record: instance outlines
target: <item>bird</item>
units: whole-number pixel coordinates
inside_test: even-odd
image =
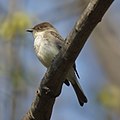
[[[53,25],[48,22],[42,22],[42,23],[35,25],[33,28],[27,29],[27,32],[31,32],[33,36],[34,40],[34,48],[36,55],[41,63],[47,68],[50,67],[51,64],[56,55],[57,55],[64,44],[65,41],[61,36],[57,30]],[[78,71],[77,73],[75,62],[74,64],[68,71],[67,75],[66,76],[66,80],[65,78],[64,83],[68,86],[69,86],[71,82],[71,86],[72,85],[75,92],[77,96],[79,104],[82,106],[88,101],[86,96],[85,95],[77,78],[78,77],[79,79]]]

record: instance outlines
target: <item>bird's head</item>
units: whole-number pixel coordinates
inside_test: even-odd
[[[50,30],[55,30],[55,29],[51,24],[47,22],[43,22],[43,23],[38,24],[33,27],[34,28],[28,29],[25,31],[33,33],[34,38],[35,37],[39,35],[40,34],[42,33],[40,32],[44,32]]]

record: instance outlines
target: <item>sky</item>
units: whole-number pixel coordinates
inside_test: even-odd
[[[97,99],[98,94],[102,88],[103,85],[107,83],[108,79],[108,78],[99,60],[98,54],[93,46],[92,42],[92,37],[90,36],[84,47],[81,52],[76,61],[78,73],[80,74],[80,78],[79,81],[88,99],[88,103],[83,107],[80,107],[72,87],[68,87],[64,85],[63,84],[63,89],[61,94],[57,99],[55,104],[54,107],[51,120],[74,120],[72,119],[78,120],[82,119],[83,120],[107,120],[107,117],[109,113],[110,112],[106,111],[106,108],[101,105]],[[18,3],[19,1],[18,8],[19,11],[23,11],[28,14],[28,15],[31,16],[32,25],[28,27],[31,27],[39,23],[42,21],[48,21],[52,23],[57,29],[63,37],[64,39],[68,35],[79,16],[78,15],[77,17],[78,13],[72,16],[74,17],[69,17],[58,21],[58,17],[62,19],[61,15],[64,11],[66,13],[60,6],[66,5],[69,2],[73,3],[72,2],[75,0],[63,0],[59,1],[51,0],[47,1],[43,0],[20,0],[22,1],[17,0]],[[31,34],[25,33],[26,35],[26,43],[29,42],[29,44],[25,44],[19,49],[19,53],[22,64],[25,66],[25,73],[28,74],[27,72],[30,68],[31,72],[34,72],[34,76],[33,78],[28,76],[29,79],[33,79],[28,83],[28,85],[26,89],[26,95],[25,95],[21,98],[20,99],[22,104],[21,105],[21,111],[16,109],[18,115],[16,115],[16,119],[17,119],[23,116],[30,106],[34,98],[34,93],[38,85],[39,81],[43,76],[46,70],[46,69],[39,61],[36,56],[34,52],[33,43],[33,38]],[[7,82],[7,77],[6,76],[2,76],[0,80],[1,84],[0,87],[0,91],[4,91],[0,97],[1,101],[0,106],[0,113],[2,113],[2,117],[0,119],[3,120],[9,120],[9,116],[11,115],[10,111],[12,102],[12,100],[7,104],[2,104],[7,102],[3,101],[5,100],[8,101],[8,99],[11,94],[11,92],[7,92],[6,90],[6,86],[9,86],[9,83],[5,83]],[[112,21],[116,23],[117,19],[117,18],[120,19],[119,10],[120,1],[116,0],[112,5],[108,11],[106,16],[108,16],[111,20]],[[3,6],[6,11],[9,7],[9,0],[0,0],[0,6]],[[8,116],[5,115],[6,107],[8,107],[7,111],[8,115]],[[118,27],[115,23],[117,29],[119,29],[120,24],[118,24]],[[19,7],[19,4],[23,4],[21,5]],[[35,78],[35,82],[33,82],[34,80]],[[10,89],[12,89],[11,86]],[[72,10],[72,5],[71,8]],[[18,104],[17,107],[19,106]]]

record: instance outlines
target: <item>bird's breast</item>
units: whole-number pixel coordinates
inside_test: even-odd
[[[58,54],[59,50],[57,49],[55,44],[51,42],[46,39],[41,38],[43,39],[41,39],[40,37],[38,38],[36,38],[34,42],[34,47],[36,54],[38,58],[45,67],[49,67],[56,54]]]

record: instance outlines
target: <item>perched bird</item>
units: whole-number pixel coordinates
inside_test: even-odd
[[[51,64],[52,61],[57,54],[58,54],[64,43],[64,39],[60,36],[58,32],[51,24],[47,22],[42,22],[44,23],[41,23],[35,26],[31,29],[28,29],[27,32],[31,32],[33,33],[34,41],[34,46],[35,52],[38,58],[45,67],[48,68]],[[79,102],[81,106],[83,106],[85,102],[86,103],[87,103],[87,99],[83,92],[83,91],[77,79],[76,74],[79,78],[79,76],[77,72],[75,64],[74,65],[74,66],[70,68],[70,71],[69,69],[67,76],[66,74],[65,84],[69,86],[69,80],[72,85],[74,89],[77,96]]]

